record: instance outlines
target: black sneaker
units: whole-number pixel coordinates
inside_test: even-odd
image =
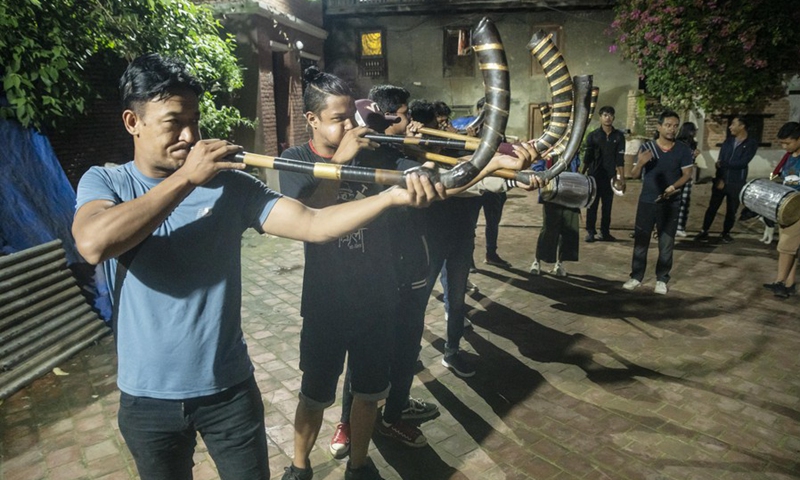
[[[723,234],[720,238],[721,242],[727,244],[733,243],[734,242],[734,238],[729,234]]]
[[[602,242],[615,242],[617,239],[612,235],[609,233],[605,233],[607,234],[601,234],[595,239]]]
[[[366,464],[358,469],[351,469],[349,460],[345,473],[345,480],[385,480],[380,474],[371,459],[367,458]]]
[[[783,285],[783,283],[781,282],[775,282],[771,283],[767,283],[763,284],[763,287],[773,292],[779,287],[777,286]]]
[[[285,467],[285,472],[281,479],[282,480],[311,480],[313,477],[313,469],[310,467],[306,469],[300,469],[292,465],[289,467]]]
[[[701,232],[697,234],[694,238],[694,240],[703,243],[708,243],[709,241],[709,235],[707,231],[701,231]]]
[[[786,288],[789,295],[790,296],[794,296],[798,293],[797,292],[796,284],[791,285],[793,286],[787,287]]]
[[[774,296],[781,298],[788,298],[790,295],[789,291],[787,287],[781,283],[780,285],[776,287],[773,291]]]
[[[511,264],[505,260],[495,253],[496,254],[487,254],[484,262],[486,264],[503,268],[510,268]]]
[[[461,356],[460,351],[455,353],[444,356],[441,363],[445,367],[449,369],[458,376],[464,378],[468,378],[474,376],[476,372],[474,368]]]
[[[585,237],[585,242],[588,243],[592,243],[596,240],[595,235],[594,233],[587,233],[587,235]]]
[[[432,403],[426,402],[423,400],[409,397],[407,405],[401,412],[401,419],[406,420],[427,420],[435,417],[440,413],[437,405]]]

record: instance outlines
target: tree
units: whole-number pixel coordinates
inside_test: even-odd
[[[798,10],[792,0],[754,0],[743,2],[720,0],[619,0],[615,9],[616,16],[609,30],[617,42],[609,48],[612,53],[619,49],[624,57],[635,62],[639,75],[646,79],[648,93],[661,97],[666,104],[678,109],[701,108],[708,112],[756,109],[771,98],[785,95],[787,75],[800,71],[800,35]]]
[[[243,83],[241,72],[233,52],[234,44],[231,36],[220,36],[221,27],[207,8],[195,5],[187,0],[0,0],[0,74],[7,102],[0,101],[0,117],[17,119],[21,124],[39,129],[55,128],[84,111],[87,105],[95,95],[85,80],[84,67],[92,57],[116,57],[130,60],[146,52],[157,52],[184,60],[207,90],[201,101],[202,119],[201,128],[206,137],[226,137],[232,127],[241,124],[252,126],[252,122],[243,118],[235,108],[222,106]]]

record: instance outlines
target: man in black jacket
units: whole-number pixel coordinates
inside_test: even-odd
[[[611,213],[614,195],[611,186],[611,181],[616,177],[624,184],[624,163],[625,141],[624,134],[613,126],[616,111],[610,106],[603,106],[600,110],[600,127],[589,134],[587,138],[586,154],[584,160],[584,172],[595,178],[597,189],[596,197],[587,210],[586,219],[587,236],[585,242],[604,241],[614,241],[615,239],[610,233]],[[602,202],[602,215],[600,227],[600,235],[596,234],[597,213],[600,202]]]
[[[728,127],[730,134],[722,144],[716,165],[717,171],[712,186],[712,195],[705,213],[702,230],[694,239],[701,242],[707,242],[709,238],[708,231],[713,222],[722,201],[726,199],[726,211],[722,233],[720,239],[723,243],[730,243],[734,241],[730,233],[734,225],[736,213],[739,207],[739,194],[747,180],[749,162],[753,159],[758,147],[757,140],[748,136],[748,128],[747,119],[741,116],[735,116]]]

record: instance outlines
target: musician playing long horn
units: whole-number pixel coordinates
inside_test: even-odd
[[[203,435],[218,469],[233,478],[270,476],[263,404],[241,329],[241,276],[240,251],[242,234],[247,228],[309,242],[329,242],[359,230],[393,206],[424,206],[444,196],[444,189],[414,175],[407,176],[407,188],[393,188],[385,194],[317,211],[267,188],[263,183],[242,172],[246,164],[227,160],[242,149],[223,140],[201,140],[199,130],[201,86],[182,63],[151,53],[133,60],[119,81],[124,108],[122,120],[134,143],[134,159],[118,168],[92,167],[80,181],[72,231],[78,251],[91,264],[103,263],[113,300],[120,397],[119,428],[143,478],[191,478],[196,429]],[[236,419],[220,424],[219,418]]]
[[[379,478],[377,471],[366,456],[375,421],[378,401],[388,397],[391,342],[396,329],[398,310],[398,270],[393,260],[394,241],[414,234],[411,224],[384,214],[353,233],[323,245],[306,244],[301,311],[303,323],[300,345],[300,366],[303,373],[295,419],[294,458],[283,477],[289,479],[313,477],[309,456],[318,435],[325,409],[334,402],[336,386],[347,354],[353,395],[350,417],[350,457],[347,475],[371,475],[364,478]],[[356,104],[349,88],[341,79],[311,67],[305,71],[304,110],[313,137],[308,143],[290,148],[282,153],[284,157],[322,166],[329,163],[345,163],[360,166],[405,170],[418,163],[399,157],[394,149],[382,147],[363,136],[376,131],[356,124]],[[282,171],[279,176],[282,194],[319,206],[347,203],[363,197],[383,197],[382,186],[353,181],[325,182],[311,175]],[[506,164],[490,159],[474,179]],[[376,104],[358,114],[366,122],[378,109]],[[530,161],[528,149],[520,149],[518,154]],[[420,241],[409,237],[408,242]]]

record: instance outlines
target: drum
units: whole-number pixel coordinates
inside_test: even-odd
[[[762,178],[750,181],[743,187],[740,193],[740,200],[746,207],[760,215],[783,226],[789,226],[800,220],[800,193],[791,187],[775,183]]]
[[[567,207],[574,208],[586,208],[593,202],[596,194],[596,186],[595,179],[592,177],[573,172],[563,172],[550,181],[545,187],[541,189],[541,197],[543,201],[554,203]]]

